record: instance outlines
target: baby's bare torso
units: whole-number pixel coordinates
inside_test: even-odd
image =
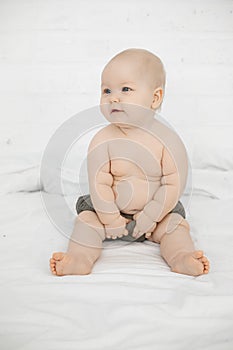
[[[131,214],[134,214],[143,209],[146,204],[152,199],[155,193],[161,185],[161,179],[162,175],[161,168],[161,162],[163,150],[163,145],[156,137],[148,132],[138,128],[128,129],[125,134],[120,128],[113,125],[109,125],[104,130],[104,136],[108,143],[108,152],[110,160],[110,169],[113,179],[112,189],[114,193],[116,203],[120,211]]]

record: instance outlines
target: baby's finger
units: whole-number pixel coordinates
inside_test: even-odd
[[[151,237],[152,233],[153,232],[149,232],[145,234],[146,239],[147,238]]]
[[[134,238],[138,238],[140,234],[140,230],[136,227],[135,227],[132,235]]]
[[[128,230],[125,230],[123,234],[125,236],[129,235],[128,234]]]

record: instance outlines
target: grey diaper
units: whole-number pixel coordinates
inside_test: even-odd
[[[133,214],[128,214],[120,212],[123,217],[133,220],[126,224],[126,227],[129,233],[127,236],[123,236],[122,238],[117,238],[117,239],[131,242],[132,241],[139,242],[143,242],[145,239],[145,234],[135,240],[135,239],[132,235],[136,223],[133,219]],[[76,205],[76,210],[79,215],[82,211],[91,211],[96,212],[93,206],[93,204],[91,200],[90,195],[84,195],[79,197],[77,202]],[[179,200],[177,204],[175,207],[170,213],[176,213],[180,214],[184,219],[185,217],[185,210],[181,202]],[[107,239],[106,237],[105,241],[110,241],[113,239]]]

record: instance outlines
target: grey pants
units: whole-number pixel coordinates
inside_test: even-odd
[[[133,219],[133,214],[128,214],[120,212],[123,217],[133,220],[126,224],[126,227],[129,233],[128,236],[124,236],[121,238],[116,238],[118,239],[126,241],[130,241],[143,242],[145,239],[145,234],[140,237],[136,240],[135,239],[132,235],[136,223]],[[90,195],[84,195],[79,197],[77,202],[76,205],[76,210],[79,215],[82,211],[89,211],[96,212],[93,206],[93,204],[91,200]],[[170,213],[176,213],[180,214],[184,219],[185,217],[185,210],[181,202],[179,200],[177,204],[175,207]],[[106,237],[105,241],[109,241],[113,239],[107,239]]]

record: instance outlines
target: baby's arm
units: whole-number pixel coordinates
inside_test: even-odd
[[[187,177],[188,165],[187,155],[184,147],[180,142],[179,146],[179,150],[176,154],[172,153],[164,146],[161,164],[162,169],[161,185],[154,195],[151,201],[147,203],[141,212],[137,213],[134,217],[136,224],[133,235],[136,238],[147,232],[146,238],[150,235],[149,233],[153,232],[156,227],[157,223],[161,221],[176,205],[184,189]]]
[[[105,228],[106,238],[112,238],[121,237],[128,234],[126,227],[127,220],[122,215],[121,217],[120,212],[115,202],[115,198],[112,190],[113,178],[110,169],[110,162],[108,150],[108,142],[105,137],[104,132],[101,130],[93,139],[90,144],[88,151],[88,173],[90,192],[91,198],[95,209],[99,219]]]

